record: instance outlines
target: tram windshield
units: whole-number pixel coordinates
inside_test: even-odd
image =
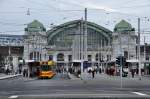
[[[51,70],[51,66],[47,65],[41,65],[41,70],[43,71],[47,71]]]

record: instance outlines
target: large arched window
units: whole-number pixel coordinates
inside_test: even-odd
[[[64,61],[64,54],[63,53],[59,53],[57,56],[57,61]]]
[[[56,27],[51,29],[52,30],[47,31],[47,37],[48,37],[47,39],[48,45],[52,46],[56,46],[54,47],[58,48],[71,49],[74,42],[74,38],[76,33],[77,33],[76,38],[77,36],[79,37],[78,39],[78,43],[80,43],[82,39],[82,35],[78,35],[81,34],[82,33],[82,29],[79,29],[80,26],[80,28],[84,25],[84,21],[80,20],[73,20],[75,21],[71,21],[60,25]],[[108,45],[108,41],[111,41],[112,33],[111,31],[103,27],[92,22],[88,22],[87,20],[87,48],[90,50],[96,50],[102,43],[102,46],[107,45]],[[101,44],[101,39],[104,40]],[[105,45],[104,43],[105,40]]]

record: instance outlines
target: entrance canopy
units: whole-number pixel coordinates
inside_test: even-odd
[[[140,62],[136,59],[132,59],[130,60],[126,60],[126,62],[135,63]]]

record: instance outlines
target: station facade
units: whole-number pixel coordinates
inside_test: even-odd
[[[116,57],[120,55],[124,56],[130,63],[130,67],[133,68],[138,68],[137,63],[138,58],[137,47],[137,33],[136,35],[135,30],[131,25],[131,24],[124,20],[122,20],[117,24],[115,25],[114,30],[115,31],[111,31],[108,29],[92,22],[86,22],[87,28],[87,44],[85,44],[84,34],[85,28],[85,21],[81,20],[74,20],[54,27],[50,30],[46,31],[46,29],[43,24],[38,21],[39,20],[34,20],[33,22],[29,23],[25,29],[25,34],[21,36],[22,40],[21,46],[23,47],[23,51],[22,54],[18,54],[18,57],[19,56],[26,61],[30,61],[32,60],[36,61],[49,60],[51,59],[57,62],[57,66],[63,67],[66,66],[71,66],[71,62],[75,61],[73,60],[78,60],[85,59],[90,62],[93,66],[98,66],[102,68],[105,68],[110,65],[110,66],[115,65]],[[147,61],[149,61],[149,54],[145,57],[144,50],[141,50],[141,59],[144,61],[146,57]],[[85,53],[85,48],[87,48],[86,57],[84,53]],[[2,48],[2,44],[1,42],[1,46]],[[19,44],[18,42],[17,47]],[[7,55],[4,56],[8,56],[8,53]]]
[[[96,65],[99,63],[104,63],[104,61],[110,61],[112,56],[112,49],[111,45],[112,39],[112,31],[109,30],[103,27],[92,22],[87,22],[87,42],[86,47],[87,45],[87,51],[86,56],[83,54],[85,50],[83,50],[85,47],[85,39],[83,39],[84,37],[84,33],[85,27],[84,29],[85,22],[82,20],[74,20],[60,25],[48,31],[47,32],[47,41],[49,46],[48,53],[50,57],[53,57],[53,60],[58,62],[58,66],[70,66],[70,63],[74,61],[75,60],[81,60],[85,57],[86,57],[88,58],[86,60],[90,62],[94,65]]]

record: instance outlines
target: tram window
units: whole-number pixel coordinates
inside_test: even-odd
[[[41,68],[44,72],[45,71],[51,70],[51,67],[47,65],[42,65]]]

